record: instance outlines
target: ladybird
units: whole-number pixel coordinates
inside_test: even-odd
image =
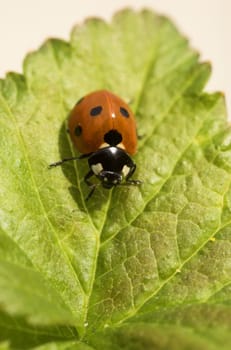
[[[135,154],[137,149],[137,139],[135,118],[130,108],[121,98],[106,90],[99,90],[91,93],[80,99],[71,111],[69,116],[68,125],[68,130],[72,142],[76,148],[83,155],[76,157],[66,158],[56,163],[50,164],[51,168],[62,164],[67,161],[88,158],[89,172],[85,175],[84,179],[87,185],[92,188],[86,199],[89,199],[93,193],[97,185],[89,180],[92,176],[96,176],[104,188],[110,189],[115,186],[122,185],[139,185],[142,181],[130,179],[135,172],[136,166],[130,156]]]

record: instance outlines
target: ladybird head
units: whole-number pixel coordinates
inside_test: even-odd
[[[98,177],[101,181],[103,187],[109,189],[113,187],[114,186],[119,185],[122,181],[123,178],[121,174],[116,172],[110,171],[102,170],[98,176]]]
[[[100,180],[103,187],[109,189],[120,184],[124,179],[126,180],[128,175],[135,166],[133,162],[126,152],[122,149],[114,146],[102,148],[96,152],[91,155],[88,160],[90,168],[96,177]]]

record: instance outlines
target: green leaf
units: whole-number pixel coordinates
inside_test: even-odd
[[[92,350],[94,349],[90,346],[81,342],[69,341],[71,342],[56,342],[48,343],[32,349],[36,350]]]
[[[115,15],[111,25],[99,19],[91,19],[73,29],[69,43],[55,39],[49,40],[36,52],[28,55],[24,63],[24,76],[11,72],[0,83],[1,159],[0,224],[0,342],[3,349],[133,349],[230,349],[231,302],[231,132],[227,122],[223,96],[218,93],[210,95],[202,92],[210,73],[210,66],[200,62],[197,54],[169,20],[147,10],[137,13],[129,9]],[[68,113],[78,99],[87,93],[99,89],[109,89],[131,103],[136,116],[139,139],[138,152],[134,158],[137,165],[136,178],[144,181],[140,187],[123,187],[110,190],[98,189],[90,201],[84,201],[89,190],[83,180],[88,168],[87,161],[82,160],[49,170],[48,165],[54,161],[76,154],[65,131]]]

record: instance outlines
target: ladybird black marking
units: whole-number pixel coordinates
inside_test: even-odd
[[[82,131],[82,128],[79,124],[75,129],[75,134],[77,137],[81,135]]]
[[[129,117],[129,112],[127,111],[128,110],[123,107],[120,107],[120,111],[121,115],[127,118]]]
[[[84,99],[84,97],[82,97],[77,101],[76,105],[79,105]]]
[[[113,130],[113,129],[111,130],[104,135],[104,141],[111,146],[115,146],[119,144],[119,142],[120,144],[122,140],[122,136],[117,130]]]
[[[102,106],[97,106],[93,108],[90,110],[90,115],[93,116],[98,116],[101,112],[103,108]]]

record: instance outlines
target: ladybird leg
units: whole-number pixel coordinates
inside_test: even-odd
[[[59,166],[66,162],[76,160],[80,158],[81,157],[72,157],[68,158],[65,158],[61,160],[54,163],[49,164],[48,168],[49,167],[50,168],[54,167]]]
[[[84,179],[85,183],[90,187],[94,186],[93,185],[89,180],[89,178],[93,176],[94,174],[95,173],[91,170],[85,175]]]
[[[143,183],[143,182],[139,180],[135,180],[130,179],[126,180],[126,183],[124,184],[131,185],[139,185]]]
[[[88,201],[93,194],[97,185],[98,184],[92,184],[89,180],[89,178],[93,176],[94,174],[95,173],[91,170],[85,175],[84,180],[86,183],[91,189],[85,200]]]
[[[51,163],[48,167],[50,168],[62,165],[64,163],[70,161],[77,160],[89,157],[92,154],[90,153],[86,154],[83,154],[77,157],[75,157],[65,158],[61,160],[54,163]]]
[[[89,193],[85,199],[85,201],[88,201],[91,197],[93,194],[95,190],[97,185],[95,184],[94,186],[93,184]]]
[[[134,163],[132,167],[131,167],[129,172],[125,180],[126,180],[126,183],[124,184],[131,185],[138,185],[142,184],[142,181],[138,180],[134,180],[129,178],[132,176],[136,169],[136,165]]]
[[[132,176],[136,169],[136,164],[133,164],[130,168],[129,166],[129,171],[126,177],[126,182],[129,182],[129,178]]]

